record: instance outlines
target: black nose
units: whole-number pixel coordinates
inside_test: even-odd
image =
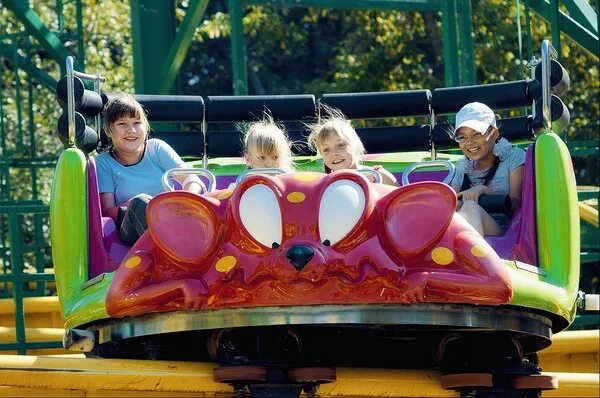
[[[312,248],[306,245],[295,245],[289,249],[286,253],[286,257],[288,260],[294,267],[297,271],[301,271],[314,255],[314,252]]]

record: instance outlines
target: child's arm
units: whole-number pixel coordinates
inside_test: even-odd
[[[116,225],[118,224],[119,218],[119,211],[120,207],[116,205],[115,194],[110,192],[106,192],[104,193],[100,193],[100,200],[101,212],[104,217],[109,217],[113,219]]]
[[[457,196],[464,202],[470,200],[478,202],[480,196],[485,195],[492,195],[496,193],[492,189],[485,185],[478,185],[466,190],[458,192]]]
[[[373,170],[379,172],[382,178],[382,183],[389,185],[398,186],[398,183],[396,177],[390,172],[380,165],[375,165],[377,166],[373,166]]]
[[[181,185],[184,190],[194,193],[199,194],[205,193],[207,190],[200,178],[195,175],[179,175],[174,177]]]

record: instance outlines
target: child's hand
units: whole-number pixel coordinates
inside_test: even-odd
[[[372,169],[378,172],[379,172],[382,177],[382,183],[389,185],[397,186],[398,184],[396,179],[394,175],[387,170],[381,165],[376,165],[372,167]]]
[[[457,196],[462,199],[463,202],[471,200],[477,202],[478,202],[480,196],[487,194],[493,194],[493,191],[488,187],[484,185],[479,185],[464,191],[458,192]]]
[[[365,176],[370,182],[374,183],[376,182],[376,178],[374,175],[370,174],[365,174]],[[372,166],[371,169],[378,172],[381,168],[380,164],[375,166]]]

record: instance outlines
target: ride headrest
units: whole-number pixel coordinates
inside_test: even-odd
[[[74,141],[75,145],[86,154],[92,152],[97,148],[99,137],[98,133],[91,127],[87,126],[85,117],[78,112],[75,112]],[[57,126],[59,138],[65,147],[69,147],[68,132],[68,117],[66,113],[62,113],[58,120]]]
[[[484,103],[494,110],[509,109],[531,106],[533,99],[530,90],[530,81],[526,80],[521,81],[481,85],[442,88],[438,88],[433,91],[432,98],[432,102],[433,110],[436,115],[456,113],[466,104],[472,102],[480,102]]]
[[[244,149],[243,146],[243,132],[236,130],[231,130],[227,131],[210,131],[207,135],[207,155],[209,158],[222,157],[234,157],[243,156]],[[306,143],[307,131],[294,129],[285,131],[292,145],[291,144],[292,153],[296,156],[301,156],[316,155],[310,149]]]
[[[381,153],[418,150],[416,151],[428,151],[430,148],[430,141],[431,125],[422,125],[420,126],[405,126],[383,127],[361,128],[356,129],[356,130],[364,145],[367,153]]]
[[[339,109],[349,118],[354,119],[361,119],[391,117],[404,116],[425,116],[430,114],[430,106],[432,94],[430,90],[426,89],[424,90],[394,91],[390,92],[374,92],[352,93],[326,94],[322,96],[320,103]]]
[[[246,96],[208,96],[206,103],[206,118],[208,122],[248,122],[262,119],[263,112],[268,112],[275,120],[282,121],[292,121],[312,119],[316,118],[316,105],[315,96],[311,94],[305,94],[301,95],[268,95]]]
[[[149,121],[193,122],[203,122],[205,107],[204,99],[200,96],[172,95],[142,95],[138,94],[133,96],[142,106],[146,112]],[[113,93],[103,93],[102,98],[105,104],[116,95]]]

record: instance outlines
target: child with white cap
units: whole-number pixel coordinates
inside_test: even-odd
[[[450,184],[463,202],[458,211],[482,236],[497,236],[502,233],[502,229],[494,219],[477,203],[481,195],[508,194],[511,199],[511,210],[520,206],[521,189],[523,177],[523,165],[525,161],[525,152],[521,149],[513,146],[505,139],[500,137],[494,112],[487,105],[477,102],[464,105],[457,114],[453,137],[466,157],[458,162],[455,175]]]

